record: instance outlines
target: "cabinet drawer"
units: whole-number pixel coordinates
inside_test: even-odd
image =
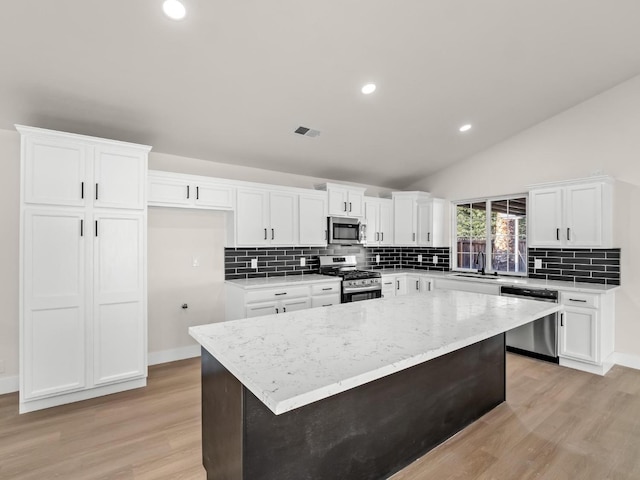
[[[312,297],[311,302],[311,307],[314,308],[319,307],[323,307],[340,304],[341,302],[341,298],[340,294],[333,294],[329,295],[321,295]]]
[[[263,302],[273,300],[285,300],[291,298],[297,298],[309,296],[309,288],[306,284],[305,286],[274,288],[256,290],[247,292],[245,299],[246,303]]]
[[[581,307],[598,308],[599,304],[599,295],[595,295],[582,293],[562,292],[561,295],[561,303],[565,305],[569,305]]]
[[[322,283],[324,284],[311,285],[311,295],[324,295],[331,294],[340,293],[341,289],[340,287],[340,283]]]

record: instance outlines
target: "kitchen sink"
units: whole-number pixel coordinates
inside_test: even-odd
[[[498,280],[500,277],[492,275],[488,275],[474,274],[458,273],[460,274],[454,274],[451,276],[456,277],[477,278],[477,279]]]

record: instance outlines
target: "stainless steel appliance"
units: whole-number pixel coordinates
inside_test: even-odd
[[[329,243],[334,244],[353,245],[366,243],[366,225],[356,218],[336,217],[328,217],[328,223]]]
[[[506,337],[507,350],[551,362],[558,363],[558,314],[554,313],[507,332]],[[506,296],[558,303],[558,292],[553,290],[508,286],[501,286],[501,295]]]
[[[381,275],[379,272],[357,269],[357,263],[355,255],[349,255],[345,256],[319,256],[321,274],[338,276],[342,278],[341,303],[347,303],[357,301],[380,298],[382,294],[381,283]]]

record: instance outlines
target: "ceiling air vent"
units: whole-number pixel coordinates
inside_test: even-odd
[[[306,127],[300,126],[293,132],[304,136],[312,137],[316,137],[319,136],[321,132],[317,130],[314,130]]]

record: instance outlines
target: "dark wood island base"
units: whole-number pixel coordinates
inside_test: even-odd
[[[246,388],[203,348],[202,353],[202,421],[203,463],[209,480],[287,480],[382,479],[387,478],[473,422],[505,400],[505,334],[499,335],[341,393],[282,414],[276,415]]]

